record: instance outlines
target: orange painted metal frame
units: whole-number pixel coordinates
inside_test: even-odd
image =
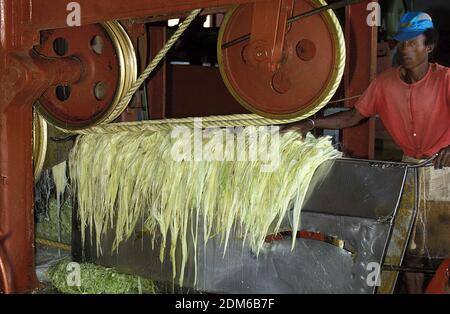
[[[350,97],[362,94],[376,76],[377,46],[377,26],[368,26],[367,21],[368,13],[367,4],[373,0],[368,0],[346,7],[345,35],[347,47],[347,53],[350,57],[347,60],[347,64],[344,78],[345,96]],[[375,122],[373,118],[368,122],[356,127],[343,130],[343,145],[345,153],[352,157],[374,159],[375,149]],[[356,99],[346,101],[345,106],[350,108],[355,105]]]
[[[77,82],[81,74],[81,65],[73,58],[40,58],[32,53],[32,47],[39,44],[40,31],[67,27],[67,5],[73,0],[0,0],[0,292],[13,293],[30,291],[38,286],[35,270],[34,242],[32,142],[32,105],[49,87],[61,83]],[[88,24],[111,20],[134,18],[145,18],[164,13],[171,14],[201,8],[209,8],[242,3],[258,3],[265,0],[199,0],[195,1],[183,0],[94,0],[77,0],[81,8],[81,24]],[[367,52],[367,45],[361,44],[365,47],[350,51],[357,54]],[[362,72],[364,85],[371,79]],[[359,138],[365,140],[365,135]],[[366,87],[361,85],[358,89]]]
[[[426,289],[425,294],[450,294],[450,259],[445,259],[441,264],[437,270],[433,278]]]
[[[64,82],[73,82],[79,79],[81,66],[73,59],[48,59],[36,58],[32,53],[32,48],[39,43],[39,33],[43,30],[67,27],[68,4],[73,1],[55,0],[0,0],[0,291],[7,293],[27,292],[37,287],[38,283],[35,272],[34,243],[32,142],[32,105],[50,86]],[[126,0],[77,0],[81,8],[81,24],[89,24],[113,19],[142,18],[163,13],[172,13],[200,8],[214,7],[247,2],[257,2],[261,0],[200,0],[196,1],[178,0]]]

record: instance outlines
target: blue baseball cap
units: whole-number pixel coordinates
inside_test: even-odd
[[[399,28],[397,33],[394,37],[395,40],[400,41],[406,41],[416,37],[420,35],[426,31],[426,30],[434,28],[433,22],[431,16],[426,13],[422,12],[407,12],[401,17],[400,22]]]

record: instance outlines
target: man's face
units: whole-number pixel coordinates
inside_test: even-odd
[[[399,60],[402,66],[407,69],[412,69],[416,67],[424,62],[428,61],[428,56],[434,47],[425,45],[426,37],[422,34],[408,41],[398,42]]]

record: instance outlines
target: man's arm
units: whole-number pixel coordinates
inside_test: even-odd
[[[304,137],[307,132],[313,129],[313,127],[323,129],[341,129],[358,125],[362,120],[367,118],[361,115],[357,109],[354,108],[348,111],[333,114],[323,118],[314,119],[313,122],[310,120],[306,120],[289,124],[288,124],[282,128],[283,131],[294,130],[298,130]]]
[[[322,129],[341,129],[355,126],[359,124],[363,120],[367,118],[361,115],[357,109],[353,108],[351,110],[344,112],[336,113],[323,118],[319,118],[314,120],[315,127]]]

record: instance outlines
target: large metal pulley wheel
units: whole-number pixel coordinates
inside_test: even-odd
[[[36,182],[38,180],[43,169],[44,164],[47,150],[47,124],[45,120],[38,114],[34,112],[33,119],[33,156],[34,174],[34,178]]]
[[[37,107],[39,112],[47,121],[60,128],[70,130],[82,129],[113,121],[125,110],[127,104],[118,107],[119,102],[132,84],[136,80],[137,70],[136,55],[131,41],[123,27],[116,21],[105,22],[105,23],[45,31],[41,35],[41,45],[35,48],[38,54],[49,57],[57,58],[62,57],[70,57],[78,59],[82,65],[81,77],[79,81],[69,85],[62,85],[50,87],[40,98]]]
[[[249,33],[252,27],[253,4],[245,4],[233,7],[227,14],[220,29],[218,48],[219,67],[226,86],[238,102],[250,111],[265,117],[280,119],[311,116],[323,107],[332,98],[340,83],[345,65],[345,45],[343,33],[338,20],[334,13],[330,10],[301,19],[288,25],[285,36],[281,62],[279,68],[274,71],[262,70],[254,64],[258,61],[258,43],[250,44],[248,40],[223,49],[223,45]],[[293,6],[292,17],[307,12],[326,4],[320,0],[296,0]]]

